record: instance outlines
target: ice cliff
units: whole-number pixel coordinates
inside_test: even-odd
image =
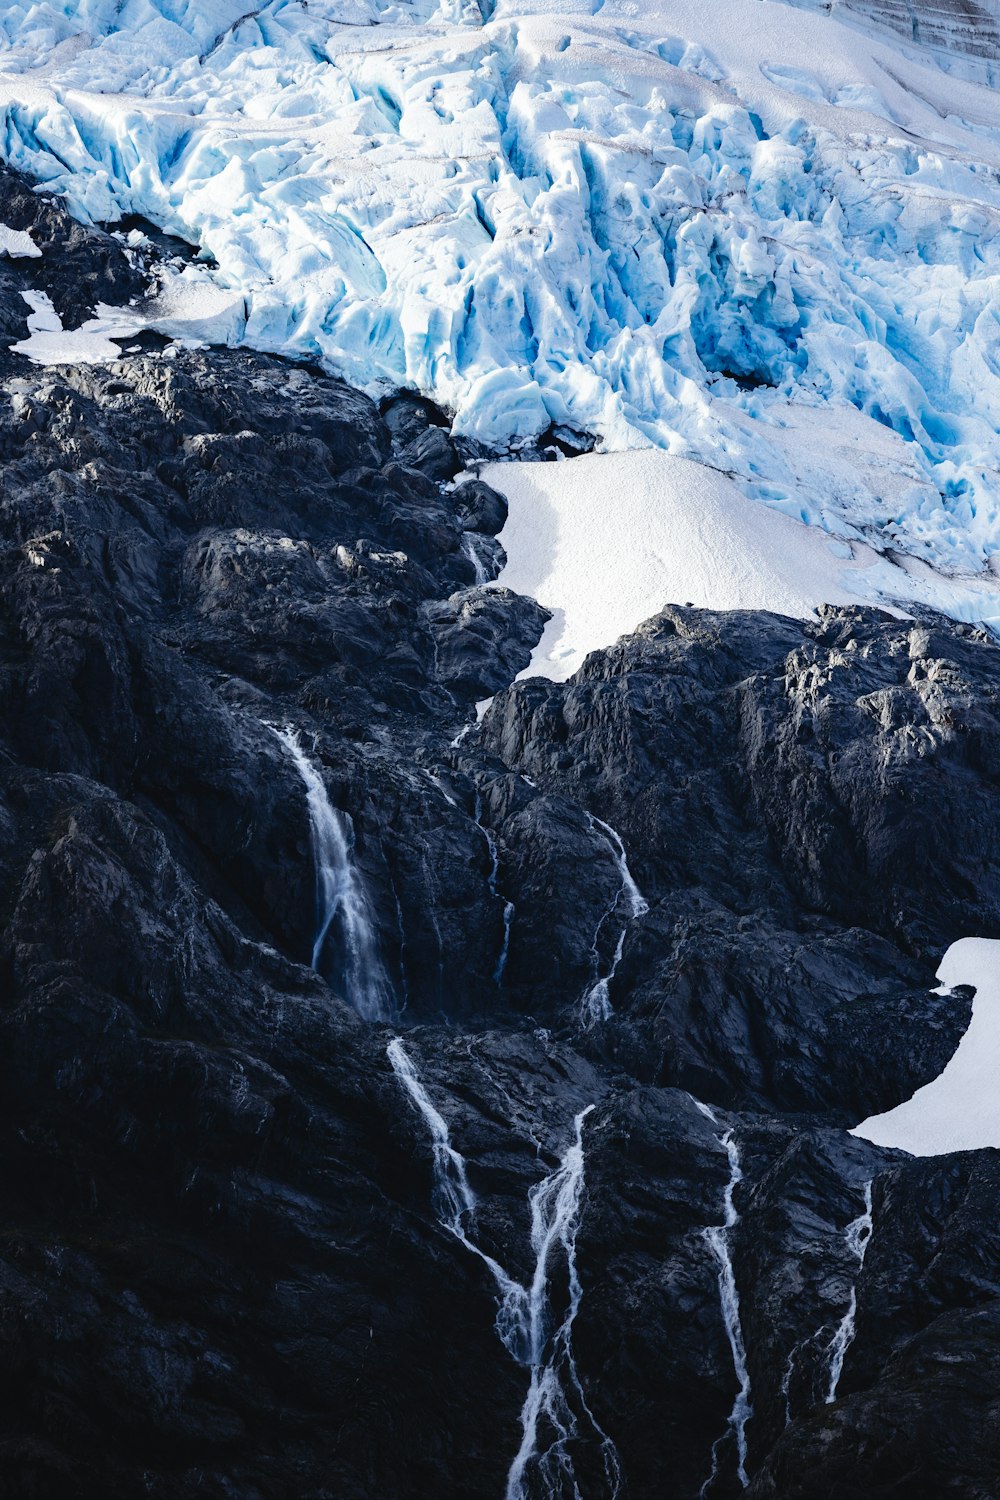
[[[611,450],[656,446],[726,471],[749,496],[850,539],[863,537],[955,570],[979,570],[1000,544],[1000,339],[998,325],[1000,123],[989,78],[996,28],[970,7],[917,7],[905,42],[893,6],[810,10],[759,0],[662,0],[640,8],[629,0],[489,0],[382,6],[373,0],[275,0],[247,13],[244,0],[195,6],[183,0],[82,0],[57,6],[11,3],[0,20],[0,153],[95,222],[139,215],[199,246],[203,268],[187,281],[221,287],[218,340],[313,357],[371,393],[402,385],[428,393],[454,413],[457,432],[501,448],[559,425],[595,435]]]

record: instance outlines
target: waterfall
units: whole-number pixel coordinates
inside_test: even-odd
[[[475,586],[482,586],[490,581],[489,576],[483,564],[475,543],[470,533],[466,532],[462,534],[462,552],[473,565],[475,572]]]
[[[630,923],[648,912],[649,908],[630,872],[622,840],[617,831],[588,811],[590,831],[598,831],[603,835],[613,854],[619,871],[621,886],[613,901],[601,918],[595,933],[592,949],[594,980],[583,996],[580,1006],[581,1019],[587,1028],[607,1019],[614,1013],[610,1001],[610,989],[622,957],[626,933]],[[598,943],[605,923],[615,914],[623,897],[627,900],[629,909],[626,920],[620,931],[612,961],[605,976],[598,977],[600,961]]]
[[[528,1342],[531,1364],[531,1379],[521,1414],[522,1440],[508,1475],[505,1500],[525,1500],[534,1492],[548,1500],[580,1496],[569,1445],[580,1437],[581,1422],[586,1424],[591,1441],[599,1443],[607,1489],[613,1498],[619,1490],[620,1471],[616,1448],[590,1410],[578,1375],[572,1344],[572,1329],[583,1294],[577,1268],[576,1245],[584,1174],[583,1123],[594,1107],[589,1106],[574,1117],[574,1138],[555,1170],[530,1190],[531,1244],[537,1260],[528,1296]],[[550,1279],[550,1260],[561,1257],[567,1282],[567,1303],[561,1320],[555,1328]],[[540,1448],[540,1432],[552,1432],[546,1447]],[[530,1473],[534,1474],[538,1486],[527,1487]]]
[[[527,1293],[523,1287],[507,1274],[497,1261],[477,1245],[469,1234],[476,1208],[476,1199],[468,1181],[465,1160],[452,1145],[447,1124],[431,1100],[398,1036],[387,1045],[387,1056],[394,1072],[426,1123],[431,1139],[433,1157],[434,1205],[440,1224],[490,1269],[500,1295],[496,1324],[497,1333],[508,1352],[520,1363],[526,1360]]]
[[[476,1206],[464,1159],[452,1144],[447,1124],[430,1099],[399,1037],[386,1047],[390,1065],[429,1129],[433,1153],[434,1205],[440,1224],[489,1268],[498,1292],[497,1334],[508,1353],[531,1374],[520,1416],[522,1439],[506,1480],[505,1500],[528,1500],[529,1495],[545,1500],[580,1500],[571,1444],[585,1440],[599,1444],[608,1496],[613,1500],[621,1483],[617,1450],[590,1410],[578,1372],[572,1345],[572,1329],[583,1295],[577,1267],[576,1242],[584,1180],[583,1125],[593,1105],[574,1116],[572,1139],[558,1165],[530,1190],[531,1246],[535,1260],[531,1283],[524,1287],[471,1238]],[[551,1281],[559,1269],[567,1303],[558,1315]]]
[[[623,893],[627,896],[630,908],[630,918],[634,919],[647,913],[650,907],[639,890],[629,869],[622,839],[615,829],[598,818],[592,813],[587,813],[591,828],[596,828],[604,834],[617,863],[622,882]]]
[[[402,1002],[400,1013],[404,1012],[408,1009],[409,1001],[409,985],[407,975],[407,941],[403,908],[395,882],[392,881],[392,891],[396,914],[399,943],[398,963],[400,992]]]
[[[718,1264],[718,1281],[722,1314],[739,1388],[727,1424],[727,1431],[713,1445],[711,1471],[700,1492],[701,1496],[706,1496],[717,1475],[721,1446],[730,1430],[735,1437],[737,1452],[737,1476],[743,1488],[748,1488],[746,1426],[752,1414],[750,1378],[740,1318],[739,1296],[729,1246],[730,1233],[739,1220],[734,1200],[735,1189],[743,1178],[739,1149],[731,1129],[716,1139],[726,1152],[729,1165],[729,1178],[724,1195],[724,1216],[722,1224],[706,1228],[702,1233]],[[700,1111],[717,1125],[719,1120],[709,1106],[694,1100]]]
[[[502,897],[498,891],[499,857],[496,841],[492,832],[482,821],[483,811],[481,794],[477,788],[475,799],[475,819],[485,838],[491,866],[488,878],[489,889],[494,898],[503,901],[503,933],[500,951],[493,973],[494,983],[499,987],[502,982],[509,952],[511,928],[515,912],[514,903]]]
[[[831,1358],[829,1383],[825,1399],[827,1404],[834,1402],[846,1355],[856,1335],[857,1279],[851,1289],[848,1307],[829,1345]],[[873,1232],[872,1193],[872,1181],[867,1181],[864,1190],[864,1211],[845,1228],[845,1241],[848,1249],[857,1261],[857,1276],[861,1271]]]
[[[296,732],[289,727],[268,726],[287,749],[306,788],[316,886],[316,925],[311,957],[312,967],[319,973],[331,934],[337,935],[337,979],[342,982],[346,999],[364,1019],[372,1021],[388,1018],[394,1011],[393,995],[379,955],[376,935],[364,885],[354,861],[354,830],[350,815],[332,807],[320,772],[302,751]]]
[[[795,1343],[791,1349],[788,1356],[780,1387],[780,1392],[783,1400],[786,1428],[790,1425],[792,1418],[791,1393],[791,1384],[794,1374],[796,1357],[801,1347],[801,1343]]]
[[[435,787],[449,806],[457,809],[459,806],[457,799],[450,791],[440,775],[437,771],[427,771],[425,774]]]
[[[468,1181],[464,1158],[452,1147],[447,1124],[435,1107],[416,1073],[412,1061],[399,1038],[395,1038],[387,1045],[387,1056],[394,1071],[423,1117],[430,1132],[433,1154],[435,1207],[441,1224],[461,1240],[465,1240],[463,1220],[472,1216],[477,1205]]]

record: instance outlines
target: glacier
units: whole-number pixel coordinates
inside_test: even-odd
[[[61,5],[14,0],[0,14],[0,154],[88,220],[114,224],[138,215],[198,247],[198,262],[166,280],[167,330],[316,360],[373,394],[402,387],[426,393],[452,412],[457,433],[507,452],[555,427],[592,435],[610,452],[653,448],[721,472],[746,497],[843,539],[989,584],[1000,541],[1000,234],[1000,137],[989,26],[910,25],[910,37],[892,5],[789,6],[770,0],[652,0],[415,0],[274,0],[248,12],[245,0],[65,0]]]

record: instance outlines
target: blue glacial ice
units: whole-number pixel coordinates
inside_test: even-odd
[[[989,62],[958,55],[969,39],[936,26],[933,51],[900,37],[891,4],[791,7],[768,0],[490,0],[275,0],[248,11],[246,0],[9,1],[0,15],[0,154],[95,221],[139,214],[201,247],[201,277],[221,308],[218,339],[317,359],[370,392],[408,385],[453,410],[457,431],[501,447],[515,446],[555,423],[594,433],[609,451],[657,447],[732,475],[747,496],[848,539],[912,555],[953,573],[980,571],[1000,546],[1000,126]]]

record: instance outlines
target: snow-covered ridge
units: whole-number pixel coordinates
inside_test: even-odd
[[[996,311],[1000,253],[1000,123],[992,90],[941,71],[931,54],[827,15],[760,0],[655,0],[640,13],[632,0],[498,0],[388,5],[359,0],[274,0],[248,13],[245,1],[98,0],[44,7],[17,0],[0,17],[0,152],[68,199],[74,211],[101,221],[136,212],[200,245],[219,269],[202,273],[246,301],[246,321],[228,316],[222,338],[319,358],[368,390],[410,384],[455,410],[458,430],[501,445],[561,424],[597,433],[614,450],[656,445],[725,470],[748,496],[854,540],[865,536],[955,569],[979,567],[1000,542],[1000,332]],[[832,472],[813,458],[850,425],[857,463]],[[802,413],[810,418],[815,446],[801,444]]]

